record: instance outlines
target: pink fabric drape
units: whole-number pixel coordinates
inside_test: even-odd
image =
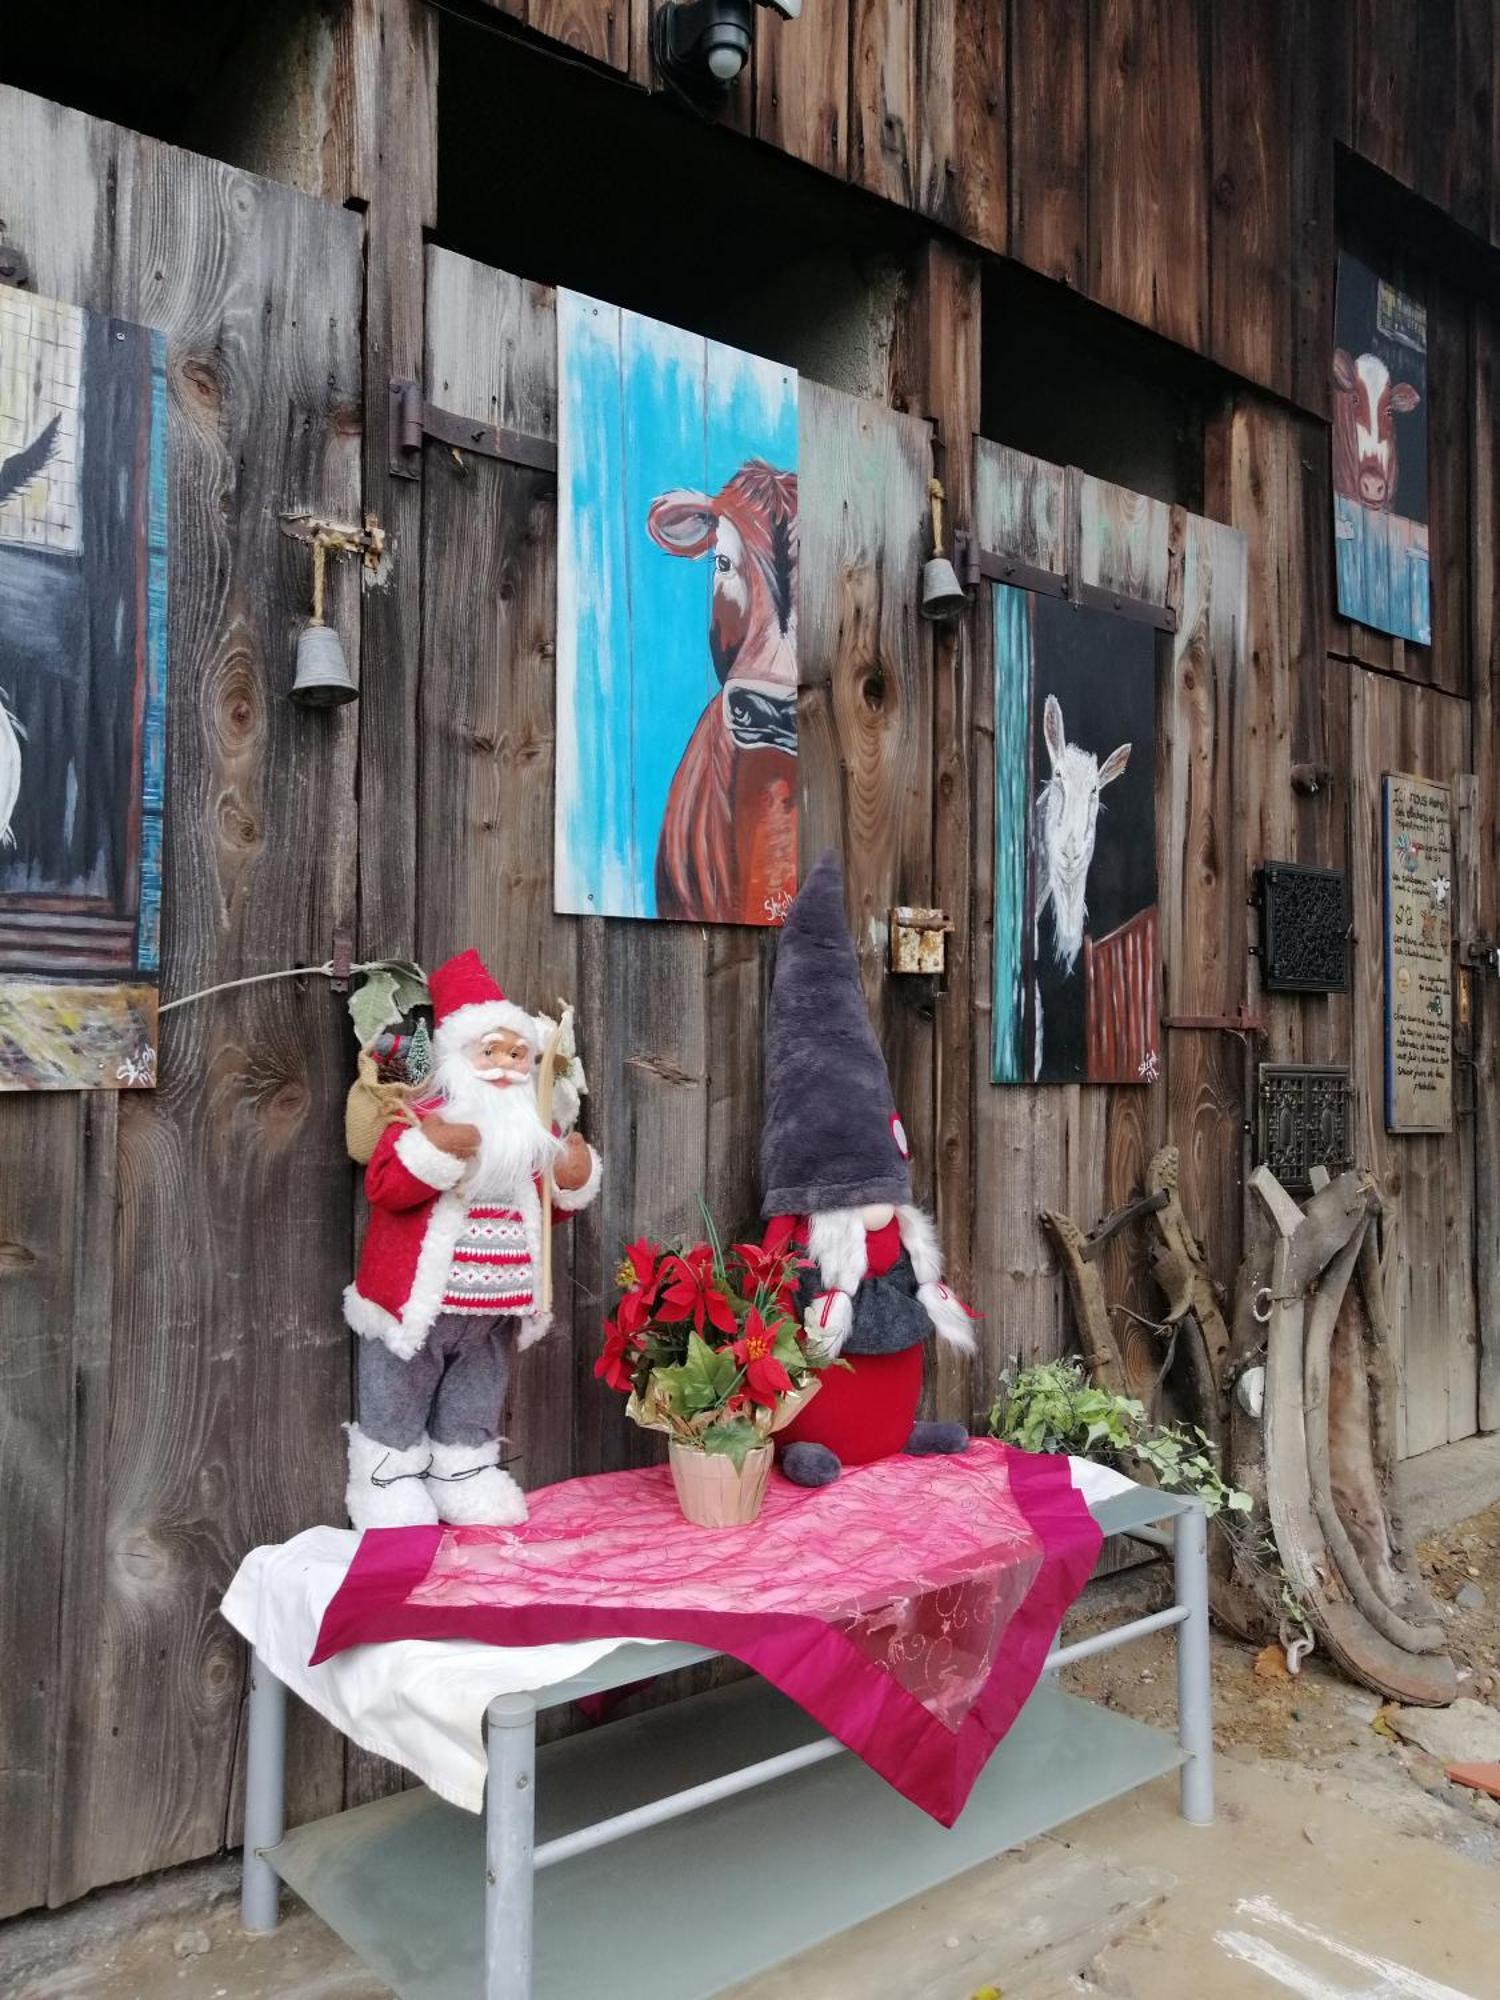
[[[833,1486],[808,1492],[774,1475],[760,1521],[742,1530],[704,1531],[681,1519],[667,1467],[568,1481],[530,1494],[531,1519],[519,1529],[433,1528],[368,1530],[323,1620],[312,1664],[356,1644],[411,1638],[461,1638],[511,1646],[603,1637],[667,1638],[714,1648],[745,1662],[792,1699],[904,1795],[945,1826],[956,1820],[981,1769],[1033,1689],[1062,1616],[1094,1568],[1101,1533],[1071,1482],[1068,1460],[1023,1454],[990,1440],[975,1440],[960,1457],[894,1457],[847,1471]]]

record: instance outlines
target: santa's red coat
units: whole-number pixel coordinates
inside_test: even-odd
[[[455,1245],[464,1224],[468,1203],[459,1186],[468,1163],[437,1148],[417,1127],[394,1122],[382,1133],[366,1169],[365,1186],[371,1216],[355,1279],[344,1294],[345,1321],[361,1336],[377,1339],[407,1359],[421,1347],[441,1309]],[[521,1213],[534,1269],[541,1268],[541,1183],[534,1177],[508,1197]],[[590,1149],[590,1176],[578,1190],[553,1189],[554,1216],[586,1207],[598,1190],[601,1170],[598,1156]],[[521,1315],[520,1346],[526,1347],[545,1334],[550,1319],[538,1309]],[[413,1107],[419,1117],[442,1108],[437,1100]]]

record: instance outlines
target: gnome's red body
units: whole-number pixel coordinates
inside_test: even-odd
[[[817,1394],[777,1438],[784,1473],[801,1485],[825,1485],[846,1465],[861,1465],[898,1452],[962,1451],[968,1434],[961,1424],[917,1422],[925,1351],[932,1336],[971,1349],[969,1314],[943,1282],[941,1251],[931,1219],[913,1204],[905,1136],[863,996],[857,958],[847,930],[839,862],[831,852],[819,858],[794,902],[780,937],[767,1024],[765,1114],[762,1136],[763,1213],[771,1217],[767,1244],[795,1241],[804,1256],[796,1304],[809,1336],[842,1365],[823,1369]]]
[[[848,1354],[845,1365],[822,1371],[819,1392],[776,1438],[783,1449],[799,1442],[818,1444],[833,1452],[844,1466],[864,1464],[903,1451],[913,1431],[923,1383],[923,1344],[916,1344],[892,1354]],[[871,1276],[885,1276],[895,1267],[903,1247],[895,1217],[881,1229],[865,1231],[868,1267]]]

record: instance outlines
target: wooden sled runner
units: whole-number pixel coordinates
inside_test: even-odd
[[[1250,1180],[1256,1200],[1237,1298],[1230,1375],[1248,1390],[1263,1360],[1264,1399],[1245,1392],[1231,1398],[1230,1476],[1265,1506],[1284,1571],[1301,1598],[1319,1644],[1346,1672],[1377,1691],[1410,1704],[1445,1705],[1459,1692],[1455,1667],[1445,1652],[1445,1632],[1391,1508],[1396,1388],[1376,1234],[1384,1203],[1371,1176],[1353,1170],[1323,1184],[1300,1206],[1264,1166]]]

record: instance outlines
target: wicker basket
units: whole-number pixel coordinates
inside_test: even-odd
[[[349,1091],[346,1102],[345,1125],[346,1146],[351,1159],[360,1164],[368,1163],[385,1128],[398,1119],[414,1126],[419,1122],[410,1106],[421,1093],[420,1088],[395,1082],[381,1082],[372,1053],[367,1049],[359,1054],[357,1076]]]

